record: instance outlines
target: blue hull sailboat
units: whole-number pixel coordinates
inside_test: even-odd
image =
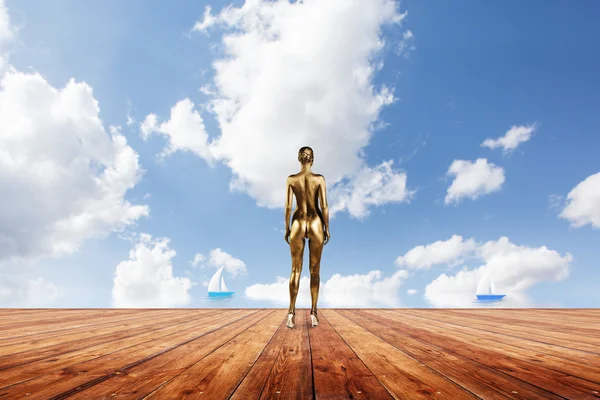
[[[503,294],[498,294],[495,286],[494,281],[490,273],[482,278],[478,285],[477,292],[477,300],[482,301],[497,301],[502,299],[507,295]]]
[[[494,294],[477,294],[477,299],[480,300],[488,301],[499,300],[505,297],[507,295],[501,294],[498,295]]]
[[[209,297],[228,297],[233,296],[234,292],[228,290],[228,288],[226,287],[222,273],[224,266],[221,266],[216,272],[211,279],[208,285],[208,293]]]

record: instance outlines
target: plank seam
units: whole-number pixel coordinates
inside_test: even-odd
[[[332,328],[338,335],[340,338],[346,345],[355,355],[358,360],[364,365],[371,374],[373,376],[374,376],[381,385],[388,393],[391,397],[391,398],[395,398],[383,382],[381,382],[377,376],[362,359],[358,355],[350,345],[346,341],[343,336],[339,333],[335,327],[326,317],[327,316],[323,316],[328,322]],[[330,311],[332,311],[336,312],[337,311],[333,309]]]
[[[310,337],[310,331],[311,327],[309,325],[308,321],[310,320],[310,316],[308,316],[308,319],[305,315],[305,321],[307,329],[308,342],[310,359],[310,364],[312,387],[312,398],[314,399],[318,398],[316,397],[315,376],[314,368],[313,364],[312,349]],[[309,313],[308,308],[306,311],[305,309],[305,314]]]
[[[278,328],[274,332],[267,343],[251,366],[242,377],[229,397],[230,398],[233,396],[243,381],[252,369],[262,354],[269,345],[275,336],[279,329],[285,322],[285,317],[282,322]],[[281,351],[281,348],[275,358],[272,365],[268,375],[267,376],[267,381],[265,381],[258,397],[256,398],[260,399],[265,388],[268,378],[271,374],[275,364]]]
[[[66,368],[74,366],[102,358],[121,351],[143,344],[166,337],[171,335],[178,334],[175,332],[171,332],[153,339],[149,339],[142,342],[137,343],[111,351],[107,353],[78,362],[70,365]],[[51,371],[20,381],[11,383],[8,385],[1,387],[0,386],[0,390],[6,389],[17,385],[22,384],[53,373],[56,371]],[[186,329],[191,329],[203,324],[203,322],[199,322],[198,324],[190,326],[190,327]],[[60,368],[56,370],[64,369],[65,368]],[[234,322],[238,320],[234,320]]]
[[[89,346],[82,347],[72,350],[68,350],[60,353],[49,355],[19,363],[8,364],[0,367],[0,371],[1,371],[23,365],[62,355],[111,342],[112,342],[111,338]],[[141,332],[137,332],[118,339],[119,340],[126,339],[163,329],[165,327],[160,327]],[[81,341],[83,339],[75,339],[73,340],[43,347],[35,350],[40,352],[44,349],[52,347]],[[178,322],[174,325],[180,325],[185,324],[187,320],[189,323],[189,316],[185,317],[181,317],[172,319],[171,322]],[[150,322],[139,327],[117,332],[125,332],[130,331],[144,327],[149,327],[154,324]],[[83,340],[98,338],[102,336],[115,334],[116,332],[111,332],[89,337]],[[14,353],[0,357],[1,358],[10,356],[13,357],[22,353],[30,352],[32,350],[25,350],[25,351]],[[212,315],[211,313],[206,316]]]
[[[428,342],[410,334],[406,333],[405,334],[415,340],[420,342],[437,348],[444,352],[452,354],[457,357],[469,360],[485,368],[493,371],[497,373],[502,374],[510,378],[510,379],[514,379],[524,383],[535,387],[545,392],[547,392],[564,399],[568,399],[563,396],[552,392],[547,389],[526,381],[520,378],[506,373],[502,371],[484,364],[476,360],[459,354],[450,350],[447,350],[436,345],[432,343]],[[372,320],[367,315],[366,318]],[[382,340],[387,341],[386,339],[380,338]],[[395,347],[393,344],[388,342],[391,345]],[[424,361],[423,364],[428,365]],[[491,387],[487,383],[486,386]],[[388,325],[392,329],[394,328]],[[577,389],[576,390],[581,391]]]
[[[12,336],[8,338],[0,338],[0,347],[4,347],[13,346],[10,344],[2,344],[2,341],[15,339],[20,338],[25,338],[29,336],[42,335],[46,335],[50,333],[55,333],[60,332],[71,329],[80,329],[84,330],[85,328],[96,327],[103,325],[117,324],[126,321],[135,320],[144,318],[149,316],[145,316],[139,315],[141,316],[130,317],[132,316],[125,316],[121,319],[96,323],[88,325],[82,325],[75,328],[69,327],[54,330],[50,331],[36,332],[28,334],[17,336]],[[170,315],[174,315],[177,313],[175,312],[167,314]],[[44,336],[47,337],[52,337],[61,335],[59,334],[52,336]],[[30,340],[29,338],[24,340]],[[15,352],[10,354],[16,354]]]
[[[423,317],[412,314],[408,314],[416,318],[423,319],[427,321],[433,320],[439,322],[443,324],[448,324],[482,331],[502,336],[511,337],[533,342],[559,347],[575,351],[582,352],[595,355],[600,355],[600,353],[595,353],[587,350],[577,349],[553,343],[547,342],[542,341],[520,336],[502,333],[487,329],[474,327],[466,325],[440,320],[436,318]],[[554,357],[564,358],[570,361],[578,362],[578,361],[558,356]],[[515,345],[511,345],[519,348],[528,348]]]
[[[96,378],[69,390],[52,397],[50,400],[58,400],[66,398],[74,394],[82,391],[98,384],[117,375],[117,373],[125,373],[130,369],[147,362],[159,356],[175,349],[179,347],[220,329],[257,313],[259,311],[244,316],[212,330],[206,332],[200,335],[163,350],[129,364],[126,366],[116,370],[113,372],[104,376]],[[149,395],[158,389],[158,388],[149,394]]]
[[[152,391],[143,397],[141,400],[149,398],[151,396],[161,388],[180,375],[197,364],[205,358],[211,354],[218,350],[237,337],[245,332],[249,328],[254,326],[265,319],[272,314],[275,310],[271,310],[271,311],[254,324],[237,334],[230,339],[226,342],[212,350],[187,368],[179,373],[180,374],[175,375],[157,387]],[[260,311],[265,311],[265,309],[258,309],[255,313],[248,315],[254,315]],[[224,327],[230,324],[222,326],[215,330],[215,331]]]

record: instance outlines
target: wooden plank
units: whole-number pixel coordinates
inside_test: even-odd
[[[208,334],[217,332],[220,328],[244,319],[250,315],[255,314],[258,310],[241,310],[231,313],[223,313],[208,320],[200,320],[184,329],[178,329],[173,332],[167,332],[162,336],[80,363],[71,365],[67,367],[28,381],[0,390],[0,399],[4,395],[14,398],[25,396],[29,399],[40,399],[61,398],[72,395],[109,379],[113,376],[125,373],[132,368],[155,359],[179,348],[195,342]],[[89,393],[86,398],[99,398]]]
[[[253,310],[257,312],[224,326],[219,329],[209,333],[191,342],[180,346],[143,363],[138,363],[121,368],[111,374],[110,378],[87,386],[82,392],[74,393],[68,398],[73,400],[78,399],[136,399],[144,397],[192,366],[221,346],[242,333],[269,315],[272,311],[266,310]]]
[[[0,316],[3,325],[9,321],[46,319],[51,315],[61,317],[77,315],[100,315],[131,313],[137,311],[134,309],[98,308],[99,309],[81,309],[77,308],[65,309],[57,309],[53,308],[45,309],[15,309],[5,308],[0,310]]]
[[[111,319],[110,321],[80,326],[71,328],[67,327],[53,331],[44,332],[4,339],[0,340],[0,356],[41,348],[78,339],[95,336],[109,331],[127,329],[136,326],[141,326],[137,323],[144,321],[153,322],[158,318],[164,319],[170,316],[175,316],[180,315],[180,311],[176,313],[166,312],[163,314],[155,314],[151,316],[131,316],[116,320]]]
[[[464,343],[495,351],[500,351],[505,355],[510,357],[546,367],[555,371],[561,372],[582,378],[595,383],[600,383],[600,367],[588,364],[584,365],[579,362],[572,361],[564,357],[559,357],[531,350],[531,340],[508,338],[501,335],[493,334],[483,331],[479,331],[472,329],[467,326],[453,326],[435,321],[430,318],[424,318],[418,317],[413,319],[403,312],[402,319],[411,321],[432,332],[442,335],[447,335]],[[568,352],[569,348],[562,351]]]
[[[210,399],[226,399],[230,396],[264,349],[267,343],[278,328],[286,314],[284,310],[271,311],[273,312],[264,319],[201,360],[184,371],[150,394],[146,398],[175,399],[186,399],[200,397]]]
[[[210,314],[203,317],[190,319],[189,317],[184,317],[178,320],[161,322],[156,323],[143,329],[124,332],[117,332],[99,341],[92,337],[94,341],[81,344],[77,341],[69,346],[53,349],[52,355],[43,354],[36,358],[34,353],[31,360],[20,363],[15,359],[15,364],[7,367],[0,371],[0,387],[25,381],[55,370],[74,364],[85,361],[149,340],[183,329],[196,325],[203,319],[210,318]],[[80,342],[87,342],[87,339]]]
[[[44,342],[51,344],[41,348],[31,348],[27,350],[14,353],[4,354],[0,357],[0,371],[13,366],[49,357],[69,351],[75,350],[124,337],[130,336],[151,330],[156,326],[157,316],[150,316],[127,323],[127,329],[123,329],[122,324],[111,325],[94,330],[94,334],[88,335],[83,331],[76,335],[66,335],[67,341],[62,340],[62,338],[50,338]],[[179,313],[166,315],[161,321],[162,324],[172,321],[172,323],[181,322],[185,322],[186,317]],[[0,348],[0,352],[4,353],[9,352],[11,347]]]
[[[75,328],[89,326],[106,322],[111,323],[116,322],[120,322],[128,318],[133,318],[134,314],[116,317],[115,316],[111,316],[99,318],[83,319],[79,319],[76,321],[56,321],[56,323],[50,324],[40,324],[33,326],[22,326],[19,324],[14,324],[12,328],[0,332],[0,339],[4,340],[36,334],[44,333],[67,328]],[[161,313],[155,312],[151,314],[144,314],[139,318],[149,318],[153,316],[161,315]],[[178,311],[169,311],[168,315],[176,315]]]
[[[483,313],[496,312],[496,315],[508,316],[516,318],[522,318],[535,317],[547,321],[561,322],[566,325],[581,324],[597,324],[598,317],[600,317],[600,312],[596,313],[596,315],[583,315],[573,312],[569,312],[572,310],[565,310],[560,313],[547,313],[542,310],[532,309],[521,309],[517,310],[513,309],[485,308],[479,308],[477,309],[455,309],[443,310],[435,309],[436,312],[444,314],[453,313],[457,314],[474,312]],[[434,311],[434,310],[420,310],[424,312]]]
[[[461,332],[467,332],[479,337],[487,338],[529,350],[566,359],[574,362],[591,366],[595,368],[600,368],[600,357],[596,354],[585,351],[573,349],[560,344],[572,345],[572,343],[565,343],[557,344],[553,342],[553,339],[530,336],[526,334],[520,334],[509,328],[502,328],[498,329],[467,322],[459,316],[451,315],[438,315],[422,314],[422,316],[416,314],[413,316],[426,320],[428,324],[436,324],[446,329],[457,329]]]
[[[531,320],[555,323],[576,327],[580,324],[589,325],[595,329],[600,329],[600,310],[589,316],[577,316],[567,310],[559,314],[554,313],[550,314],[533,309],[525,309],[518,312],[514,310],[480,308],[482,309],[452,309],[445,312],[443,314],[453,313],[457,314],[484,315],[490,315],[506,317],[524,320]]]
[[[394,399],[391,395],[344,340],[327,319],[325,315],[321,315],[319,327],[309,330],[316,399]]]
[[[296,318],[296,329],[287,328],[285,319],[281,324],[277,331],[241,383],[230,398],[231,400],[262,399],[280,398],[285,399],[313,399],[313,385],[306,312],[298,310]]]
[[[420,361],[481,398],[488,399],[521,399],[525,400],[538,399],[563,399],[561,397],[515,378],[501,373],[493,369],[464,357],[447,352],[443,348],[409,336],[395,330],[387,325],[387,319],[371,314],[360,314],[354,311],[344,310],[339,313],[358,325],[389,343],[400,350]]]
[[[41,327],[44,328],[49,326],[76,322],[79,321],[88,321],[96,318],[117,317],[124,314],[124,313],[106,311],[93,313],[94,312],[80,312],[64,314],[59,312],[48,311],[41,314],[35,314],[32,316],[21,318],[2,319],[2,323],[0,325],[0,333],[3,334],[8,330],[12,330],[16,328],[27,329],[33,329]],[[124,315],[129,315],[134,313],[127,313]]]
[[[325,316],[334,328],[377,378],[396,399],[445,399],[454,400],[479,398],[467,390],[451,381],[444,376],[374,335],[353,323],[338,312],[330,309],[322,309],[321,314]]]
[[[530,342],[538,342],[544,344],[555,346],[557,351],[563,351],[567,354],[583,354],[585,353],[589,354],[587,360],[597,365],[598,356],[600,352],[600,341],[596,339],[596,344],[591,344],[581,343],[581,338],[577,336],[570,336],[566,333],[560,338],[556,337],[558,332],[541,333],[535,330],[514,326],[496,326],[464,318],[460,318],[451,316],[424,317],[409,311],[400,311],[401,315],[406,318],[416,318],[420,321],[425,321],[442,324],[449,328],[454,328],[462,330],[471,330],[476,331],[478,336],[484,335],[486,331],[491,334],[503,335],[505,337],[510,337],[514,343],[525,343],[528,347]],[[575,352],[569,353],[569,350],[574,350]]]
[[[515,317],[504,313],[495,314],[487,312],[478,312],[475,310],[469,313],[456,313],[450,312],[445,314],[448,316],[456,316],[457,319],[468,318],[475,321],[493,326],[517,326],[540,330],[543,333],[547,331],[568,333],[574,336],[578,336],[595,339],[600,337],[600,323],[596,322],[592,323],[570,322],[557,319],[551,322],[547,320],[545,321],[534,316],[524,315]]]
[[[389,326],[412,337],[434,344],[452,353],[460,355],[537,386],[563,397],[582,399],[595,398],[594,393],[600,391],[600,387],[596,384],[569,374],[558,372],[536,364],[505,355],[503,351],[497,351],[472,344],[478,339],[474,336],[469,340],[459,340],[455,337],[455,333],[449,334],[440,329],[436,330],[429,327],[425,320],[418,322],[410,320],[398,311],[374,311],[370,310],[363,312],[380,316],[389,320]]]

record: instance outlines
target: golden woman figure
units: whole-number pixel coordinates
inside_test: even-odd
[[[320,282],[320,263],[323,246],[330,240],[329,225],[329,215],[326,194],[326,186],[324,177],[311,171],[314,159],[314,154],[312,148],[304,146],[299,150],[298,159],[301,165],[301,172],[287,177],[287,197],[285,211],[285,223],[286,227],[285,240],[290,246],[292,262],[292,271],[289,284],[290,300],[287,325],[290,329],[294,327],[295,306],[302,268],[305,242],[308,238],[310,261],[311,321],[313,327],[318,325],[317,305]],[[290,228],[290,216],[294,195],[297,207],[293,214]]]

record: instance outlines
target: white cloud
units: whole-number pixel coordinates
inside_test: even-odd
[[[562,255],[556,251],[543,246],[536,248],[515,245],[505,236],[496,241],[490,241],[480,246],[477,250],[477,256],[485,263],[481,266],[474,269],[465,268],[453,276],[443,274],[426,286],[425,297],[433,305],[439,307],[477,307],[483,304],[475,301],[479,283],[486,276],[491,276],[498,291],[507,296],[495,305],[503,307],[531,305],[526,293],[527,289],[536,284],[543,281],[559,281],[567,278],[570,271],[570,264],[573,259],[569,253]]]
[[[202,117],[194,108],[194,104],[187,98],[180,101],[171,108],[171,114],[169,120],[159,125],[157,116],[153,114],[147,115],[140,127],[143,139],[147,139],[151,133],[157,133],[166,137],[168,145],[160,156],[168,156],[177,151],[191,151],[200,157],[204,159],[211,165],[213,164],[213,158],[208,141],[208,137]]]
[[[0,305],[4,307],[38,307],[51,305],[58,297],[59,293],[59,289],[55,284],[40,277],[34,278],[27,277],[21,274],[16,275],[8,274],[2,274],[0,277]]]
[[[418,290],[414,289],[408,289],[407,292],[408,295],[414,295],[418,293]]]
[[[548,203],[549,207],[551,210],[560,211],[564,206],[564,196],[555,194],[550,194],[548,197]]]
[[[200,129],[190,130],[183,124],[173,124],[169,137],[196,135],[196,153],[205,158],[213,157],[227,165],[233,173],[230,188],[248,193],[261,207],[282,208],[286,197],[281,185],[288,175],[298,171],[297,150],[304,145],[312,146],[315,152],[315,171],[324,175],[330,188],[345,179],[359,179],[366,174],[387,174],[389,187],[365,193],[362,184],[345,182],[338,191],[345,193],[337,199],[345,205],[331,203],[338,211],[347,210],[353,217],[363,217],[369,207],[405,198],[405,173],[391,170],[391,162],[372,168],[366,165],[362,151],[368,144],[382,108],[394,101],[393,91],[384,86],[374,87],[373,78],[381,64],[380,58],[384,44],[381,32],[382,25],[399,24],[406,14],[398,14],[394,0],[380,0],[353,2],[342,0],[294,2],[254,0],[246,1],[241,7],[229,6],[214,16],[208,7],[202,20],[195,25],[194,30],[207,32],[209,28],[218,26],[224,57],[213,62],[214,80],[204,90],[211,98],[207,108],[217,119],[222,134],[209,142],[205,135],[199,135]],[[152,114],[147,117],[146,131],[167,131],[159,128],[156,116]],[[179,140],[180,148],[190,147],[188,140]],[[189,103],[181,112],[192,113]],[[348,198],[352,198],[352,208],[347,208]],[[195,126],[200,126],[198,115]]]
[[[383,277],[380,271],[375,270],[367,273],[344,276],[337,273],[324,283],[321,283],[319,295],[319,305],[336,307],[399,306],[401,302],[398,293],[400,288],[408,277],[409,273],[405,270],[400,270],[388,277]],[[245,296],[253,300],[261,300],[273,302],[279,304],[289,304],[289,278],[277,277],[276,282],[269,284],[255,284],[246,288]],[[300,279],[300,287],[296,307],[310,307],[310,279],[305,276]]]
[[[529,140],[534,132],[537,128],[537,124],[532,124],[530,125],[512,126],[506,133],[504,136],[494,139],[488,138],[480,145],[483,147],[487,147],[491,149],[502,147],[505,153],[509,153],[515,149],[521,144]]]
[[[560,217],[569,221],[573,227],[579,228],[589,224],[595,228],[600,228],[600,172],[588,177],[573,188],[567,196],[567,204],[560,214]]]
[[[198,253],[196,254],[195,254],[194,258],[190,263],[193,267],[197,267],[203,263],[206,257],[199,253]]]
[[[15,39],[16,33],[15,29],[11,24],[9,12],[5,4],[4,0],[0,0],[0,77],[4,74],[9,67],[8,61],[10,53],[11,42]]]
[[[445,198],[445,204],[458,203],[464,198],[476,199],[482,195],[491,193],[500,190],[505,180],[504,169],[490,162],[486,159],[479,158],[474,162],[463,160],[454,160],[449,168],[447,172],[447,176],[454,176],[454,180],[448,189]]]
[[[204,255],[197,253],[191,263],[194,267],[200,266],[203,267],[219,268],[224,265],[226,271],[232,274],[232,276],[241,275],[247,275],[247,268],[245,263],[241,259],[236,258],[219,248],[210,250],[208,260]]]
[[[14,34],[11,26],[9,13],[7,8],[6,8],[4,0],[0,0],[0,50],[9,42],[13,40]]]
[[[406,184],[407,180],[406,173],[393,170],[393,161],[387,161],[374,168],[362,167],[358,172],[348,183],[341,183],[333,188],[330,192],[330,196],[332,204],[331,211],[332,215],[340,211],[345,209],[353,216],[357,218],[365,218],[369,213],[369,206],[373,205],[378,206],[387,203],[409,201],[414,192],[407,189]]]
[[[463,240],[462,236],[454,235],[446,241],[439,241],[423,246],[417,246],[410,250],[403,256],[399,256],[394,263],[398,266],[416,269],[427,269],[436,264],[455,264],[462,261],[462,258],[472,253],[478,246],[473,239]]]
[[[137,153],[129,146],[118,128],[112,128],[108,135],[98,115],[99,108],[89,85],[71,80],[63,89],[54,89],[37,73],[23,73],[11,70],[2,77],[0,84],[0,186],[4,189],[0,201],[0,262],[16,258],[36,258],[42,256],[57,256],[74,252],[88,239],[104,236],[131,224],[150,211],[146,205],[131,205],[125,198],[126,193],[138,182],[141,176]]]
[[[416,48],[414,44],[414,35],[411,30],[406,30],[402,35],[402,40],[399,42],[398,49],[399,54],[406,58],[409,58],[411,52],[413,52]]]
[[[129,259],[118,264],[115,274],[112,293],[114,307],[167,307],[185,305],[190,302],[189,290],[192,286],[191,279],[173,276],[171,260],[175,255],[175,251],[169,248],[169,239],[161,238],[153,240],[151,236],[146,234],[141,234],[138,242],[129,253]]]
[[[197,21],[193,28],[193,31],[204,31],[218,22],[217,18],[212,14],[212,10],[211,6],[206,6],[202,21]]]

